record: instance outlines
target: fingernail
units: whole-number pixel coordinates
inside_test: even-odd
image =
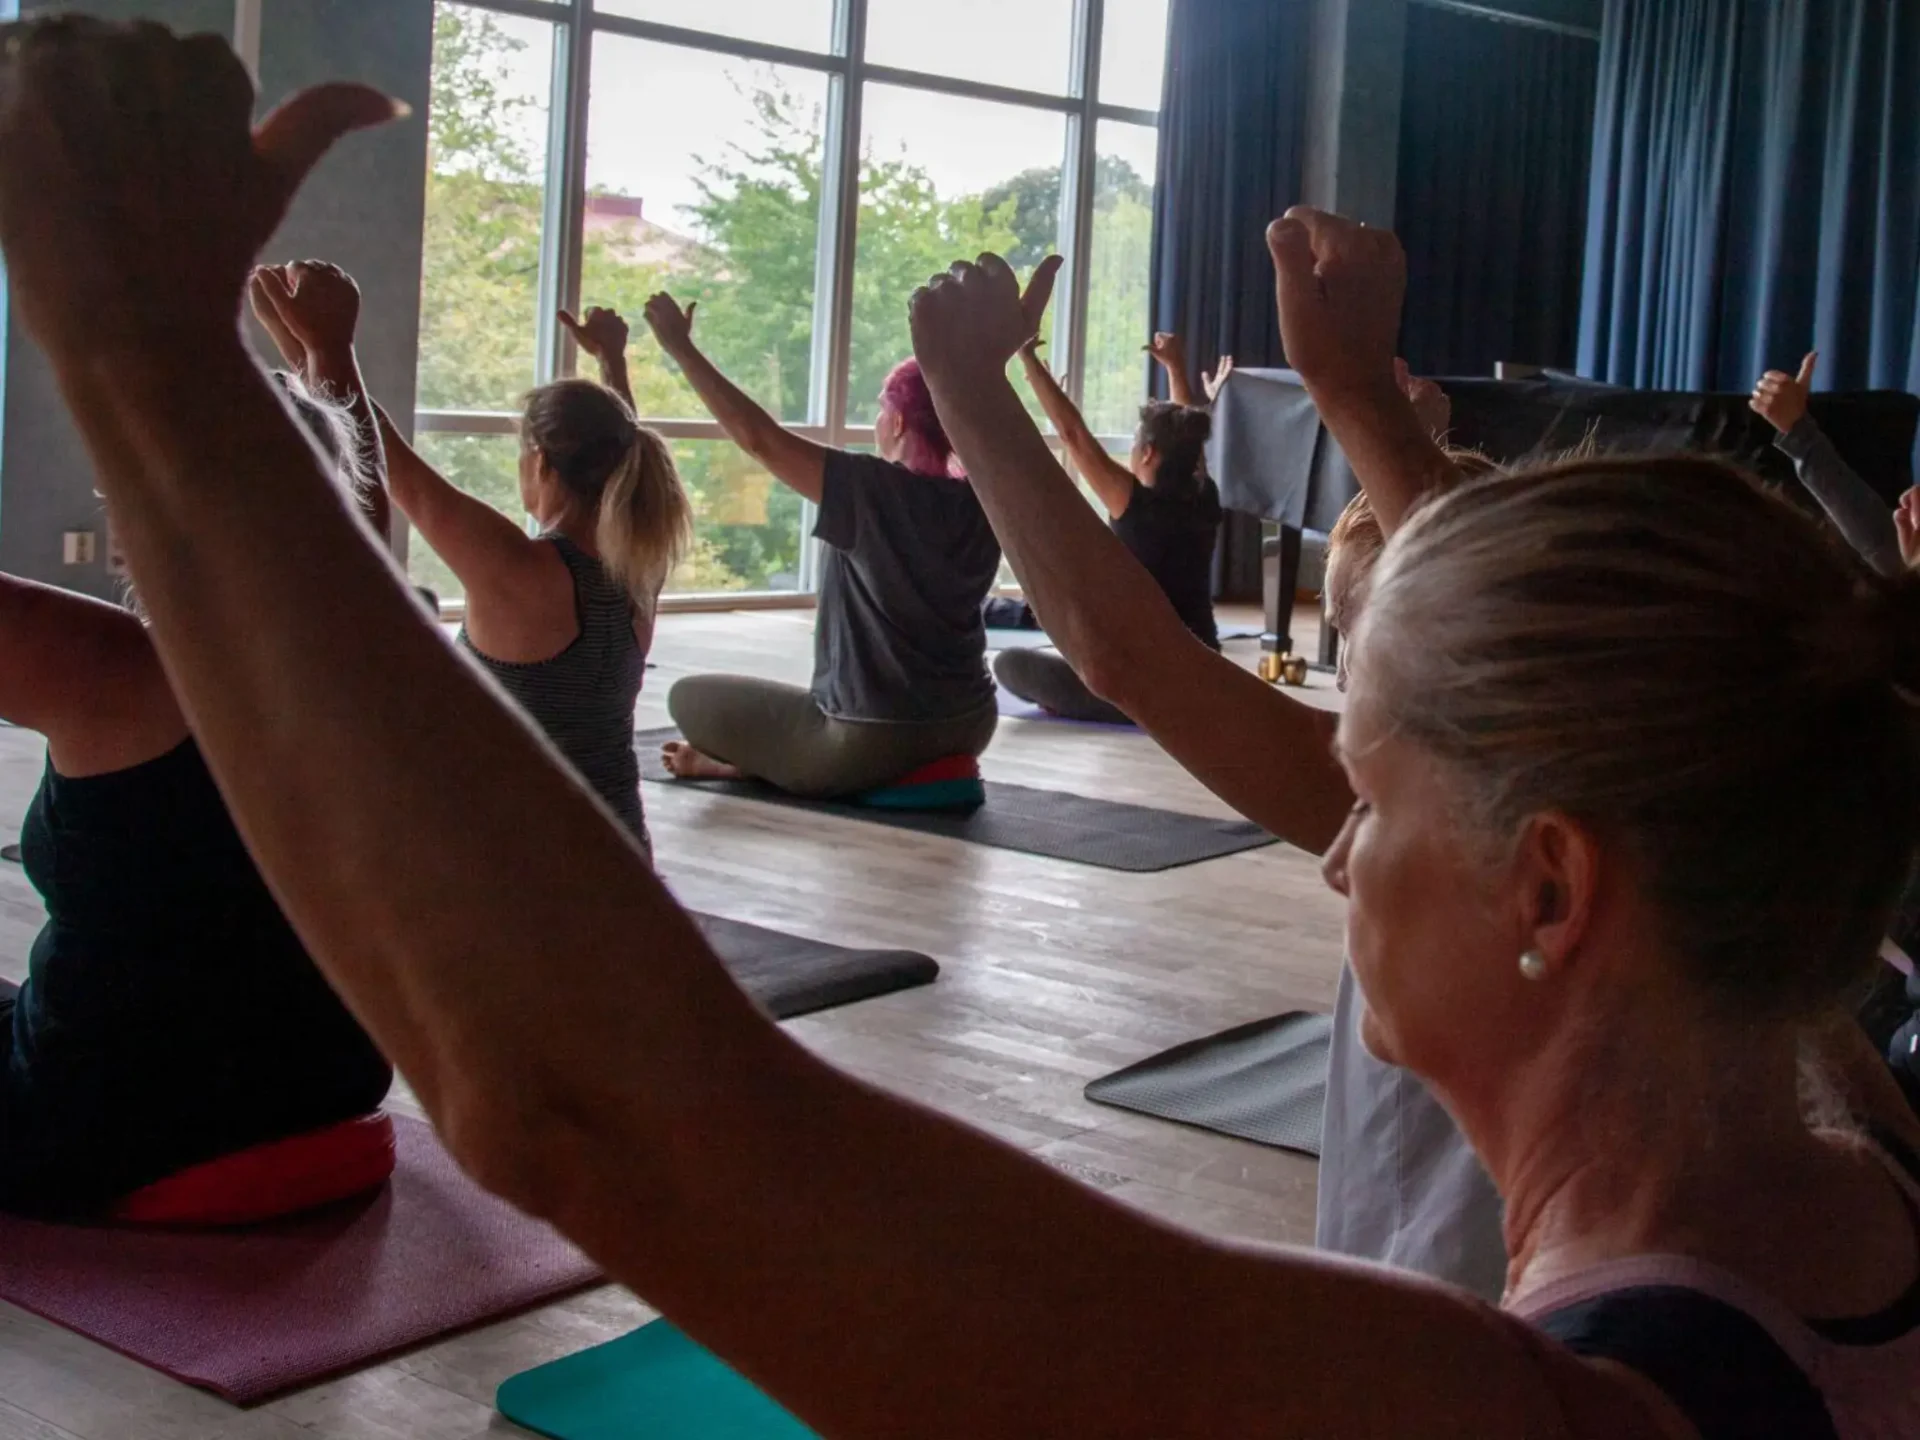
[[[413,107],[402,99],[391,99],[393,120],[403,120],[410,117],[413,112]]]

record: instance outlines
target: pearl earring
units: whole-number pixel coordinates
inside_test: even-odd
[[[1519,968],[1522,975],[1529,981],[1539,981],[1546,977],[1548,969],[1548,961],[1538,949],[1529,949],[1519,958]]]

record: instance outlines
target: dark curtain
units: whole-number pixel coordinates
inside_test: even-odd
[[[1500,360],[1564,367],[1574,363],[1577,349],[1599,45],[1591,39],[1415,3],[1408,10],[1395,226],[1407,251],[1409,279],[1402,348],[1416,374],[1489,375]]]
[[[1195,369],[1212,369],[1223,354],[1251,367],[1281,363],[1271,263],[1263,238],[1267,224],[1299,199],[1310,9],[1305,0],[1172,0],[1160,133],[1152,256],[1153,327],[1185,335]],[[1231,598],[1259,596],[1259,523],[1234,514],[1224,529],[1215,588]],[[1155,394],[1164,394],[1163,381],[1154,375]]]
[[[1920,390],[1920,0],[1608,0],[1602,41],[1579,364],[1583,373],[1621,384],[1668,389],[1743,390],[1768,367],[1792,369],[1807,349],[1821,350],[1820,388]]]

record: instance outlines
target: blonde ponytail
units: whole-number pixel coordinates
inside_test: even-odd
[[[690,549],[693,538],[693,508],[677,471],[669,445],[656,431],[635,423],[631,443],[602,490],[598,509],[596,539],[603,567],[631,593],[638,604],[649,610],[675,567]]]
[[[664,438],[638,423],[628,401],[609,388],[582,378],[551,382],[529,394],[521,427],[525,442],[536,448],[581,508],[595,517],[595,541],[602,566],[649,612],[673,569],[692,546],[692,508]]]

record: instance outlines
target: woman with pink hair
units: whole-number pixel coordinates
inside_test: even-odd
[[[813,683],[807,689],[744,676],[710,675],[682,679],[669,694],[669,709],[685,740],[667,745],[663,757],[674,774],[685,780],[759,778],[795,794],[818,798],[858,797],[888,791],[954,804],[977,805],[982,797],[976,762],[998,723],[993,683],[986,666],[981,606],[998,573],[1001,549],[970,486],[960,472],[917,362],[905,359],[887,376],[880,396],[875,455],[830,448],[793,434],[723,376],[692,341],[693,310],[660,293],[647,302],[646,318],[656,338],[730,438],[779,480],[818,507],[814,534],[826,546],[820,580]]]

